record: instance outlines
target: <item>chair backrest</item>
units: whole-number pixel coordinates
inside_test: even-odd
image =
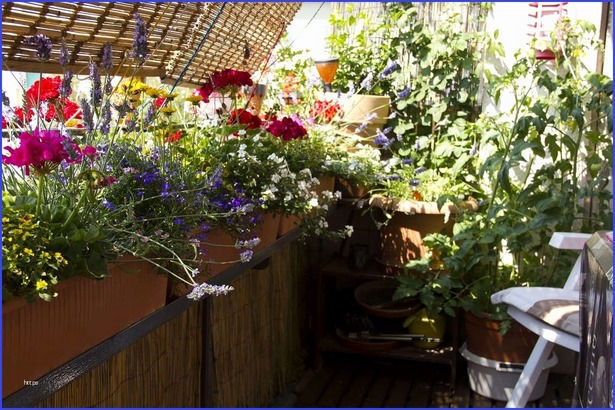
[[[581,251],[585,245],[586,242],[591,238],[592,234],[580,233],[558,232],[554,232],[550,240],[549,244],[557,249],[568,250],[576,250]],[[563,288],[567,290],[580,290],[580,282],[581,264],[582,256],[579,255]]]

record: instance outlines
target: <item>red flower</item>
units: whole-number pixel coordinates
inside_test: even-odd
[[[239,109],[231,112],[228,122],[229,125],[238,124],[247,125],[246,129],[255,129],[260,127],[262,123],[260,119],[257,115],[254,115],[248,111],[243,109]]]
[[[210,80],[201,87],[195,92],[202,97],[204,102],[209,102],[209,96],[215,91],[236,91],[236,88],[243,86],[252,86],[253,84],[250,73],[231,69],[227,69],[214,73],[210,76]]]
[[[112,176],[107,176],[109,177],[102,177],[100,181],[100,186],[105,187],[110,185],[116,182],[117,180],[116,178]]]
[[[272,121],[267,125],[266,130],[273,134],[274,136],[281,137],[284,141],[288,141],[294,139],[298,139],[303,137],[307,135],[307,131],[298,121],[290,117],[283,117],[282,120],[276,120]]]
[[[60,76],[54,77],[47,77],[35,82],[26,92],[26,99],[29,106],[37,106],[39,102],[46,101],[57,98],[60,96],[59,89],[62,83],[62,80]],[[39,87],[40,89],[40,98],[39,95]]]
[[[310,110],[310,116],[315,118],[319,118],[327,122],[331,122],[334,117],[341,111],[341,106],[336,102],[332,101],[328,101],[318,100],[313,105]]]
[[[72,120],[82,120],[81,107],[76,103],[68,99],[63,99],[59,101],[58,106],[62,106],[63,113],[62,115],[58,115],[55,104],[49,104],[45,113],[41,112],[41,114],[46,121],[50,121],[55,120],[64,124]]]
[[[14,109],[14,112],[20,124],[22,125],[28,122],[32,119],[33,113],[30,109],[28,109],[24,112],[23,108],[19,107]]]
[[[155,106],[156,108],[160,108],[163,104],[165,102],[166,98],[162,97],[159,97],[155,99]]]
[[[181,130],[179,130],[174,133],[170,133],[168,137],[164,139],[164,143],[167,143],[176,142],[180,140],[182,136],[182,134]]]
[[[204,84],[201,88],[195,91],[195,95],[196,94],[202,97],[204,102],[209,102],[209,98],[212,93],[213,93],[214,89],[212,84],[208,82],[208,83]]]
[[[6,149],[11,156],[4,155],[2,156],[4,164],[19,166],[24,166],[26,169],[26,174],[29,174],[29,167],[33,166],[37,172],[42,174],[49,173],[55,166],[63,161],[73,162],[80,162],[81,158],[81,150],[69,137],[61,135],[58,131],[52,131],[44,130],[40,131],[37,127],[32,134],[24,132],[19,135],[20,143],[18,148],[7,147]]]

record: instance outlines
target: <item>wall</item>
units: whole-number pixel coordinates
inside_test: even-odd
[[[327,2],[304,2],[287,30],[289,41],[293,42],[293,48],[300,50],[309,50],[312,58],[316,60],[329,57],[326,51],[326,45],[325,38],[331,31],[328,21],[331,10],[331,3]]]

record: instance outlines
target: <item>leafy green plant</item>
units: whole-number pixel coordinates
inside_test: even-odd
[[[476,314],[487,312],[502,315],[498,306],[492,306],[488,298],[494,292],[510,286],[562,286],[570,269],[572,255],[554,251],[548,245],[548,240],[554,231],[570,231],[591,232],[612,229],[612,193],[607,189],[612,168],[612,80],[604,75],[587,71],[579,60],[590,48],[599,45],[593,39],[594,27],[589,23],[564,19],[560,27],[568,33],[561,53],[552,64],[518,52],[515,63],[510,70],[502,74],[485,71],[490,94],[498,104],[505,95],[513,100],[511,108],[501,113],[482,116],[475,124],[482,130],[479,151],[487,158],[479,170],[487,196],[476,211],[463,212],[456,217],[453,239],[455,252],[443,258],[444,269],[461,279],[466,287],[462,307]]]
[[[328,19],[333,31],[326,39],[331,55],[339,58],[339,66],[332,85],[334,90],[338,90],[344,93],[360,92],[365,94],[388,95],[392,85],[391,79],[385,78],[381,79],[377,78],[394,59],[391,38],[392,34],[388,20],[390,16],[385,12],[376,14],[370,13],[365,10],[355,10],[355,5],[349,3],[344,5],[348,16],[343,16],[339,13],[332,13]],[[371,77],[374,81],[365,81]]]

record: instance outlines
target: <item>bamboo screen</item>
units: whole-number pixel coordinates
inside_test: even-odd
[[[102,46],[111,41],[113,52],[113,65],[117,74],[125,74],[120,67],[124,66],[132,48],[135,29],[135,13],[139,14],[147,25],[150,53],[146,61],[134,75],[159,77],[165,82],[186,85],[201,85],[212,72],[230,68],[252,72],[263,68],[272,50],[300,7],[302,3],[226,2],[32,2],[2,2],[2,46],[3,68],[15,71],[39,72],[41,68],[34,47],[23,44],[26,37],[40,33],[49,37],[54,45],[50,61],[43,66],[46,73],[62,73],[64,69],[58,62],[61,38],[65,39],[70,55],[70,63],[66,68],[74,72],[84,71],[91,61],[99,62]]]

